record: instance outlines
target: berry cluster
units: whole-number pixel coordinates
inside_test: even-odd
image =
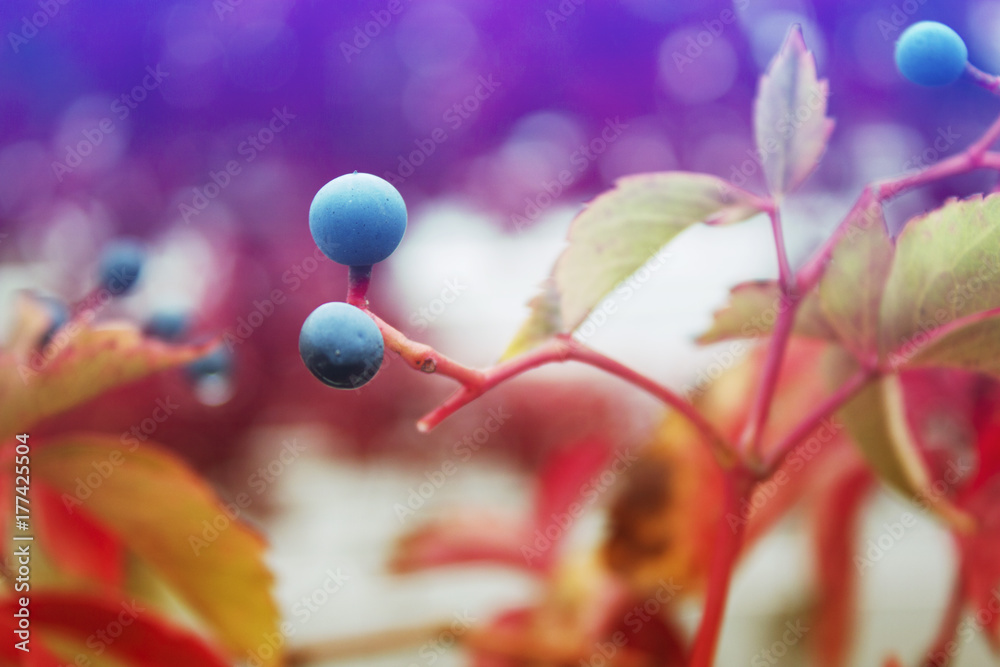
[[[331,180],[316,193],[309,210],[309,227],[315,243],[327,257],[350,268],[352,285],[347,299],[364,304],[363,294],[371,266],[389,257],[401,241],[407,222],[406,203],[392,184],[374,175],[355,172]],[[349,303],[337,302],[322,304],[307,317],[300,332],[299,350],[304,363],[319,380],[332,387],[346,389],[358,388],[373,378],[382,364],[384,345],[382,331],[367,312]],[[901,36],[896,46],[895,59],[900,72],[912,82],[926,86],[943,86],[955,81],[968,69],[968,51],[961,37],[950,28],[940,23],[925,21],[910,26]],[[357,283],[361,283],[359,299],[352,299]]]
[[[309,210],[310,231],[319,249],[333,261],[350,267],[352,281],[367,281],[372,265],[386,259],[398,246],[406,229],[407,215],[404,199],[390,183],[373,175],[355,172],[334,179],[322,187],[315,196]],[[382,364],[384,349],[382,333],[372,318],[360,308],[344,302],[331,302],[319,306],[304,320],[299,339],[299,352],[306,366],[323,384],[340,389],[357,389],[372,379]]]
[[[74,319],[76,313],[82,311],[87,303],[98,295],[102,298],[120,297],[129,294],[136,287],[147,262],[147,250],[141,243],[128,239],[117,239],[108,243],[103,249],[97,264],[97,282],[91,295],[72,307],[59,297],[43,294],[35,294],[34,298],[43,311],[48,323],[38,341],[39,349],[44,350],[59,339]],[[182,342],[189,337],[192,328],[191,315],[187,310],[173,309],[160,309],[152,314],[142,327],[147,336],[171,343]],[[233,371],[233,356],[229,349],[220,344],[185,367],[189,377],[196,382],[210,376],[225,377]]]

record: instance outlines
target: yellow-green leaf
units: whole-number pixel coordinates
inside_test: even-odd
[[[881,479],[898,492],[931,510],[956,527],[967,528],[970,520],[945,497],[933,491],[927,465],[920,453],[906,418],[902,386],[898,374],[882,376],[863,390],[843,407],[840,413],[850,434],[866,459]],[[855,367],[852,361],[834,356],[839,370],[835,375],[845,376],[844,371]]]
[[[895,256],[887,281],[880,313],[881,321],[880,344],[882,354],[895,368],[908,360],[920,359],[924,364],[962,357],[964,367],[977,370],[976,355],[986,371],[1000,352],[1000,340],[986,336],[992,325],[983,323],[979,315],[1000,307],[1000,195],[985,197],[977,195],[964,200],[951,200],[942,207],[909,222],[897,239]],[[945,352],[943,340],[936,343],[934,353],[926,352],[918,357],[919,348],[948,332],[952,344],[962,344],[964,349]],[[959,334],[961,321],[975,324],[979,333]],[[949,328],[935,334],[942,327]]]
[[[912,351],[906,347],[897,351],[893,360],[898,363],[904,358],[908,366],[942,366],[989,374],[1000,378],[1000,312],[994,309],[981,315],[964,318],[935,331],[933,336],[928,336],[925,343],[921,345],[914,345]]]
[[[619,284],[655,257],[660,250],[680,233],[695,223],[724,224],[742,221],[760,212],[760,202],[752,195],[714,176],[681,172],[665,172],[629,176],[619,179],[613,189],[598,196],[573,220],[568,237],[568,246],[557,261],[553,274],[560,304],[561,330],[567,332],[575,330],[595,307]]]
[[[217,640],[235,657],[243,658],[248,650],[256,651],[269,635],[277,632],[278,612],[271,595],[273,578],[263,561],[264,541],[238,520],[233,520],[209,486],[174,455],[153,446],[123,447],[116,437],[78,436],[49,442],[33,451],[32,474],[62,492],[64,501],[76,511],[84,512],[117,533],[127,547],[151,566],[212,629]],[[264,664],[279,665],[281,656],[275,652]]]
[[[893,259],[893,244],[888,233],[880,204],[875,203],[850,220],[845,232],[838,239],[819,285],[820,304],[827,320],[845,346],[863,358],[875,357],[878,351],[879,320],[882,296]]]
[[[159,371],[189,362],[204,354],[212,343],[198,346],[177,346],[144,337],[137,328],[129,324],[104,325],[95,328],[77,321],[70,321],[45,350],[32,352],[29,356],[18,356],[0,351],[0,440],[24,431],[42,419],[63,412],[118,386],[132,382]]]
[[[760,82],[754,108],[754,126],[757,149],[770,190],[776,198],[797,188],[814,169],[824,152],[835,122],[826,116],[828,92],[828,81],[817,79],[815,60],[806,47],[800,27],[796,25],[792,27],[779,53],[773,59]]]
[[[521,327],[501,357],[500,361],[504,361],[536,347],[560,332],[561,321],[559,307],[559,299],[554,284],[551,280],[546,280],[542,286],[542,291],[529,302],[530,315]]]
[[[790,306],[787,299],[783,298],[778,284],[774,281],[751,281],[739,284],[732,288],[728,304],[715,312],[711,328],[697,339],[698,343],[705,344],[734,339],[760,337],[770,335],[780,313]],[[794,331],[795,335],[817,339],[837,341],[836,334],[820,309],[818,296],[813,292],[804,298],[797,313]]]

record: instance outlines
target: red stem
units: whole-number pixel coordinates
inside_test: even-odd
[[[792,291],[795,277],[791,269],[787,253],[779,209],[777,203],[769,210],[769,214],[775,245],[779,270],[779,281],[783,291],[787,292]]]
[[[705,604],[688,667],[712,667],[724,616],[733,570],[742,545],[745,532],[745,522],[738,522],[731,527],[725,516],[739,513],[742,502],[748,498],[753,487],[752,475],[745,469],[737,466],[727,473],[725,479],[725,506],[723,514],[719,517],[717,531],[707,587]]]
[[[441,404],[421,419],[417,424],[419,431],[428,432],[449,416],[500,383],[545,364],[573,360],[593,366],[620,378],[649,393],[685,416],[706,439],[716,457],[727,468],[737,459],[725,437],[689,402],[667,387],[587,347],[566,335],[557,336],[526,353],[484,371],[467,367],[443,355],[427,345],[414,342],[370,311],[366,311],[380,329],[387,348],[395,352],[414,369],[450,377],[463,385]]]
[[[687,418],[689,422],[699,430],[721,463],[727,467],[735,463],[737,457],[725,438],[691,403],[664,386],[659,384],[626,366],[579,344],[574,344],[569,358],[596,367],[624,380],[654,396],[675,409]]]
[[[363,265],[359,266],[349,266],[348,289],[346,301],[350,304],[362,309],[366,310],[368,305],[367,292],[370,284],[372,269],[372,265]]]
[[[544,344],[509,361],[482,372],[468,381],[462,381],[463,386],[418,422],[418,428],[424,432],[431,430],[452,414],[493,387],[511,378],[534,368],[553,362],[576,361],[593,366],[620,378],[645,391],[677,410],[691,422],[705,438],[720,463],[729,468],[737,458],[723,435],[687,401],[668,388],[633,370],[585,346],[568,336],[559,336]]]
[[[967,75],[973,82],[994,94],[1000,95],[1000,77],[986,73],[967,62],[965,70]]]
[[[783,359],[793,328],[800,301],[797,295],[789,294],[783,291],[782,298],[788,305],[786,309],[780,313],[771,338],[760,384],[746,424],[740,439],[739,450],[745,454],[749,454],[752,461],[759,459],[762,436],[769,416],[771,405],[777,386]]]
[[[776,471],[795,447],[819,426],[823,421],[829,417],[856,395],[872,380],[877,376],[877,371],[872,369],[864,369],[859,371],[819,405],[774,447],[763,468],[764,478],[768,477]]]
[[[818,281],[840,236],[848,230],[856,214],[874,203],[882,203],[899,195],[908,190],[945,178],[966,173],[981,168],[1000,170],[1000,154],[988,150],[1000,137],[1000,117],[998,117],[977,141],[961,152],[919,171],[879,182],[865,187],[847,215],[834,232],[799,271],[797,277],[801,294],[807,293]],[[1000,86],[1000,79],[992,77],[992,86]]]
[[[801,294],[807,294],[819,281],[834,249],[843,235],[847,234],[855,218],[878,200],[875,194],[875,187],[871,185],[865,187],[852,207],[843,220],[834,231],[807,262],[799,270],[796,278],[798,289]]]
[[[436,351],[430,346],[413,341],[366,308],[366,313],[374,320],[383,336],[386,348],[395,352],[414,369],[428,373],[437,373],[454,379],[465,385],[475,385],[483,380],[483,372],[465,366]]]

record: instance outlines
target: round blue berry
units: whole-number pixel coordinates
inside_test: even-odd
[[[190,327],[190,319],[186,311],[176,310],[161,310],[153,313],[145,325],[145,331],[147,335],[164,341],[173,342],[179,341],[187,334]]]
[[[99,263],[98,272],[100,286],[117,295],[124,294],[131,290],[141,274],[146,257],[145,249],[136,242],[125,240],[120,240],[109,244],[104,250]]]
[[[309,212],[309,227],[315,242],[322,252],[333,261],[350,266],[372,265],[387,258],[399,244],[406,228],[407,214],[404,200],[397,190],[388,182],[374,175],[354,172],[331,180],[318,191],[311,204]]]
[[[918,85],[934,87],[947,85],[958,79],[966,68],[968,57],[968,50],[962,38],[948,26],[938,22],[922,21],[909,26],[902,34],[896,44],[895,59],[898,68],[905,78]]]
[[[306,366],[318,379],[329,386],[342,389],[353,389],[364,385],[374,377],[382,364],[384,349],[383,338],[376,324],[365,312],[347,303],[334,302],[321,305],[308,316],[302,327],[299,340],[299,352]]]

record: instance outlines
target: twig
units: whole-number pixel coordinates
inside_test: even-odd
[[[994,94],[1000,95],[1000,77],[995,76],[982,71],[977,68],[970,63],[966,63],[965,71],[967,75],[973,82]]]
[[[796,446],[818,427],[822,422],[833,414],[855,396],[877,376],[878,372],[873,369],[862,369],[856,373],[800,422],[793,430],[774,446],[764,465],[764,476],[768,477],[776,471]]]
[[[346,301],[350,304],[362,309],[367,309],[368,304],[367,293],[370,284],[372,269],[372,265],[366,265],[362,266],[349,266],[348,289]]]
[[[787,304],[786,309],[780,313],[771,338],[759,387],[739,443],[739,451],[750,456],[751,462],[759,459],[762,436],[768,420],[784,357],[792,332],[800,301],[798,297],[783,291],[782,298]]]
[[[679,412],[702,434],[720,463],[727,467],[736,461],[735,452],[724,436],[688,401],[669,388],[585,346],[568,335],[560,335],[519,356],[485,370],[472,369],[454,361],[425,344],[414,342],[373,313],[367,311],[381,331],[387,348],[395,352],[414,369],[451,378],[463,385],[437,407],[418,421],[417,427],[422,432],[428,432],[458,410],[499,384],[535,368],[551,363],[575,361],[601,369],[645,391]]]
[[[779,283],[786,292],[792,291],[794,287],[795,276],[791,269],[787,253],[786,247],[779,209],[776,203],[769,211],[769,215],[774,239],[779,269]]]

